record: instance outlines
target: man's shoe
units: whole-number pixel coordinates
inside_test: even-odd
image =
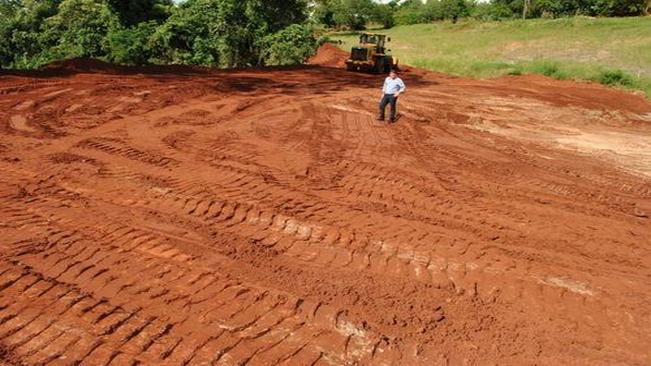
[[[377,117],[376,120],[378,121],[382,121],[383,123],[385,119],[382,117]]]
[[[396,123],[397,119],[393,118],[395,119],[391,119],[390,118],[389,123],[394,124],[392,123]]]

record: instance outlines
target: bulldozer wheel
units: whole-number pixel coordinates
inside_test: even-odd
[[[380,58],[376,60],[376,63],[373,69],[373,72],[376,73],[383,73],[387,66],[384,58]]]

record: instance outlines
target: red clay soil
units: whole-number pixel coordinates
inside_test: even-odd
[[[297,69],[164,73],[4,74],[0,82],[0,364],[15,365],[545,365],[649,365],[651,361],[651,104],[640,97],[596,85],[527,77],[481,81],[452,78],[416,70],[403,75],[410,90],[400,101],[402,117],[395,126],[374,121],[382,76],[355,74],[334,68],[306,67]]]
[[[345,67],[345,61],[349,58],[349,54],[345,51],[330,43],[325,43],[318,49],[315,55],[308,60],[308,64],[320,66],[337,68],[341,68]]]
[[[117,73],[125,69],[124,67],[108,63],[100,60],[89,58],[77,58],[73,59],[63,60],[53,62],[43,67],[41,71],[49,71],[60,72],[64,71],[73,72],[110,72]]]

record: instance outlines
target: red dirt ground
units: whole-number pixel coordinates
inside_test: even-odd
[[[640,97],[592,84],[555,81],[540,77],[517,77],[480,81],[454,78],[413,70],[403,75],[410,91],[399,101],[403,116],[395,126],[374,121],[382,78],[316,66],[277,70],[205,71],[194,69],[111,69],[96,73],[71,72],[64,64],[62,68],[0,77],[0,364],[13,365],[518,365],[531,364],[650,365],[651,313],[651,104]]]

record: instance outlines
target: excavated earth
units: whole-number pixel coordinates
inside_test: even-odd
[[[315,65],[288,69],[218,71],[188,68],[128,69],[76,60],[31,73],[4,72],[0,77],[0,365],[650,365],[651,325],[651,104],[640,96],[595,85],[528,76],[472,81],[410,69],[402,75],[410,90],[400,101],[402,116],[395,126],[374,121],[383,77],[349,73],[344,70]]]

